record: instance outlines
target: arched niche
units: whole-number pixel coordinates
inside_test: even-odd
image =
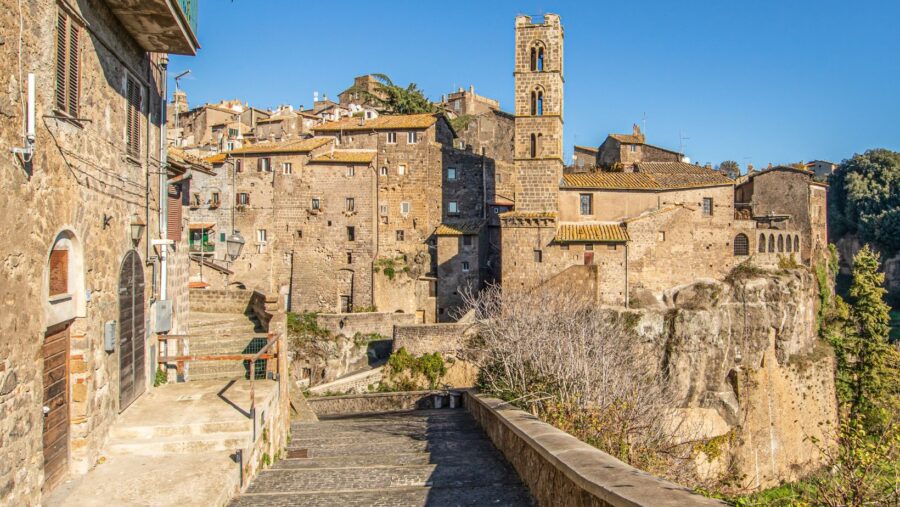
[[[64,229],[56,235],[45,258],[45,266],[43,272],[42,294],[47,327],[85,316],[85,289],[83,248],[81,242],[71,229]]]

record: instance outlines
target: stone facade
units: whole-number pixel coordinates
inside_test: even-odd
[[[0,332],[0,505],[37,505],[64,473],[84,473],[95,463],[110,427],[124,406],[120,401],[122,328],[134,329],[132,345],[142,345],[145,354],[133,363],[145,375],[134,379],[134,396],[151,389],[157,329],[153,318],[160,295],[187,300],[181,274],[170,271],[178,254],[186,251],[186,233],[173,238],[173,246],[152,247],[149,241],[164,235],[166,219],[160,220],[166,174],[161,165],[161,130],[166,72],[164,55],[149,52],[144,39],[162,23],[181,23],[174,18],[149,18],[138,12],[129,13],[129,21],[147,22],[142,33],[134,33],[120,23],[121,5],[100,1],[64,3],[40,0],[25,3],[3,0],[0,31],[7,39],[0,52],[0,145],[5,146],[0,171],[7,187],[0,205],[0,257],[4,271],[0,297],[5,302]],[[32,155],[14,156],[9,148],[26,146],[27,83],[30,72],[35,76],[35,135]],[[125,305],[136,313],[123,320],[119,284],[125,280],[122,263],[137,281],[122,293],[135,295],[138,302]],[[104,325],[116,323],[115,348],[109,353],[104,348]],[[67,78],[57,77],[58,29],[65,30],[60,56]],[[184,316],[176,303],[173,332],[182,332]],[[164,51],[171,38],[161,37],[152,42],[153,50]],[[162,276],[161,247],[169,253],[166,276]],[[131,226],[140,222],[146,226],[134,241]],[[44,346],[46,337],[63,335],[49,348]],[[23,27],[20,46],[9,39]],[[47,417],[41,411],[52,400]]]

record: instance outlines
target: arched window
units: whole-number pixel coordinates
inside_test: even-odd
[[[541,116],[543,113],[543,95],[542,91],[538,91],[537,94],[537,110],[536,115]]]
[[[537,154],[537,139],[535,134],[531,134],[530,139],[530,157],[532,158],[536,158]]]
[[[530,102],[531,108],[530,107],[531,112],[532,117],[533,116],[537,114],[537,95],[535,91],[531,92],[531,104]]]
[[[536,71],[537,69],[537,52],[536,48],[533,47],[530,52],[530,70],[532,71]]]
[[[759,237],[758,246],[758,252],[761,253],[765,253],[766,249],[766,240],[765,235],[761,233]]]
[[[749,255],[749,238],[744,234],[742,233],[735,236],[733,244],[734,252],[734,256],[745,256]]]
[[[796,235],[794,237],[794,249],[796,252],[800,252],[800,244],[799,237],[800,236]]]
[[[786,248],[786,252],[792,252],[792,240],[790,236],[787,236],[787,239],[785,247]]]
[[[774,235],[770,233],[768,241],[768,252],[770,253],[774,253],[775,251],[775,242]]]
[[[779,235],[777,240],[778,244],[778,252],[784,252],[784,239],[782,235]]]
[[[543,47],[542,47],[538,49],[537,64],[537,71],[543,71],[544,69],[544,51]]]

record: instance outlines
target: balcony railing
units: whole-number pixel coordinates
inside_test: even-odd
[[[188,246],[191,253],[210,253],[215,251],[215,243],[193,243]]]
[[[194,34],[197,34],[197,28],[198,6],[199,0],[179,0],[180,6]]]

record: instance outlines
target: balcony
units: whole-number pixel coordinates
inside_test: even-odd
[[[144,50],[154,52],[188,55],[194,56],[200,46],[196,35],[197,25],[197,13],[199,0],[105,0],[125,28]]]
[[[208,243],[190,243],[189,248],[190,253],[210,254],[215,252],[215,244],[207,242]]]

